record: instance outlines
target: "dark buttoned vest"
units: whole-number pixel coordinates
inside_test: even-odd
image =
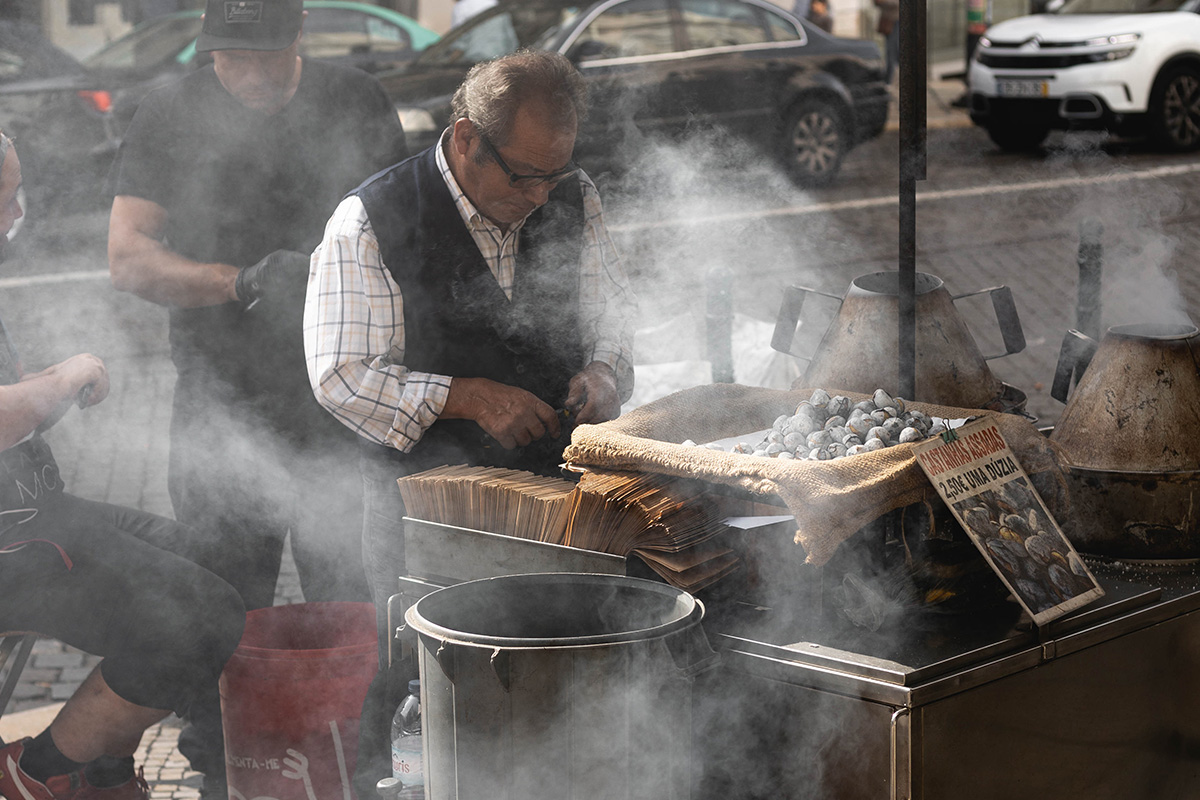
[[[579,316],[579,281],[584,222],[581,186],[575,177],[559,183],[547,203],[532,214],[521,230],[511,300],[504,294],[462,219],[436,163],[436,150],[431,148],[368,179],[357,191],[378,240],[382,261],[403,294],[404,366],[413,371],[461,377],[485,378],[526,389],[557,410],[563,408],[570,378],[584,367]],[[529,447],[506,452],[472,420],[439,420],[432,425],[409,454],[370,444],[377,455],[402,462],[406,474],[449,462],[506,466],[553,474],[566,441],[535,443]]]

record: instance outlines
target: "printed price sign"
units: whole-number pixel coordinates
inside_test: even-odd
[[[1042,625],[1105,595],[1048,510],[993,421],[980,419],[913,446],[917,461],[982,555],[1037,625]]]

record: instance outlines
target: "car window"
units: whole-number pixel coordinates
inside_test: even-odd
[[[768,10],[763,11],[773,41],[802,41],[805,37],[801,35],[795,23],[781,15]]]
[[[389,52],[406,50],[411,48],[411,39],[407,31],[397,25],[375,17],[367,16],[367,33],[372,51],[377,52]]]
[[[630,0],[613,6],[594,19],[577,39],[573,49],[585,58],[609,58],[642,56],[673,52],[678,49],[675,44],[670,16],[666,0]]]
[[[318,7],[309,9],[309,14],[305,21],[300,46],[302,56],[316,58],[330,58],[343,57],[356,53],[404,50],[410,46],[407,34],[398,27],[378,18],[354,10]]]
[[[174,60],[201,32],[202,22],[199,16],[159,19],[136,28],[129,34],[113,42],[85,59],[83,63],[94,69],[129,70],[140,70],[154,68]]]
[[[551,48],[551,44],[560,34],[564,30],[572,26],[579,12],[578,8],[574,7],[564,8],[560,20],[546,28],[537,38],[525,46],[535,49],[547,50]]]
[[[453,64],[470,64],[508,54],[522,47],[531,47],[576,15],[576,8],[564,5],[508,4],[481,13],[450,33],[422,52],[417,62],[421,66],[433,66]]]
[[[704,48],[761,43],[771,40],[757,7],[730,0],[680,0],[685,32],[690,48]]]
[[[0,34],[0,82],[34,79],[59,75],[80,73],[84,70],[75,60],[41,38],[34,29],[17,26]]]

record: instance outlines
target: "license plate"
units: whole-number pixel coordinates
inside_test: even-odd
[[[1048,83],[1044,81],[1022,80],[998,80],[997,85],[997,94],[1002,97],[1048,97]]]

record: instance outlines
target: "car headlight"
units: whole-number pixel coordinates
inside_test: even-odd
[[[1134,44],[1140,40],[1140,34],[1136,33],[1130,33],[1103,37],[1094,38],[1085,41],[1084,46],[1093,47],[1123,44]]]
[[[426,133],[436,131],[437,125],[432,114],[425,109],[408,107],[397,108],[397,114],[403,129],[406,133]]]
[[[1128,33],[1090,39],[1085,41],[1084,45],[1088,47],[1109,47],[1115,45],[1129,45],[1117,49],[1091,54],[1088,57],[1091,62],[1101,63],[1119,60],[1130,56],[1135,50],[1134,45],[1140,40],[1141,35],[1137,33]]]
[[[972,59],[978,62],[981,58],[981,54],[984,49],[991,47],[991,41],[985,36],[981,36],[978,40],[972,54]]]

